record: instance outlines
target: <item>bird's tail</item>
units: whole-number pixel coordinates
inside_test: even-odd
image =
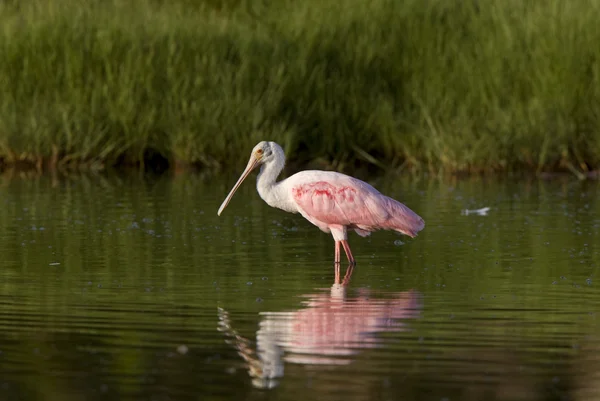
[[[415,237],[425,226],[425,223],[423,219],[409,208],[403,204],[393,199],[388,197],[387,200],[388,211],[391,216],[389,220],[390,228],[398,232],[400,232],[411,237]]]

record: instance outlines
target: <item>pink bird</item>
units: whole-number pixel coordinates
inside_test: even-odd
[[[285,155],[283,149],[274,142],[262,141],[253,148],[249,161],[244,171],[218,210],[218,216],[228,204],[236,191],[244,180],[256,167],[261,166],[257,179],[257,189],[260,196],[269,205],[293,213],[299,213],[310,222],[326,233],[331,233],[335,242],[335,263],[340,264],[340,245],[342,246],[351,266],[356,264],[347,240],[347,230],[352,229],[363,238],[378,230],[393,230],[414,238],[424,227],[423,219],[403,204],[382,194],[370,185],[360,180],[337,172],[317,171],[303,171],[279,182],[275,181],[285,166]]]

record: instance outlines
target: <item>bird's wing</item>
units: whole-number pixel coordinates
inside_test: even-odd
[[[326,224],[361,226],[376,226],[390,217],[386,209],[377,202],[377,196],[384,197],[376,191],[358,180],[351,180],[339,178],[334,181],[319,180],[293,185],[292,190],[292,196],[302,214],[308,215],[312,218]]]
[[[309,180],[298,182],[291,186],[292,196],[302,215],[315,224],[317,220],[322,225],[342,225],[365,230],[361,235],[366,235],[368,231],[372,231],[380,229],[391,229],[413,236],[423,228],[424,224],[422,219],[406,206],[380,193],[370,185],[352,177],[338,174],[327,180],[321,179]]]

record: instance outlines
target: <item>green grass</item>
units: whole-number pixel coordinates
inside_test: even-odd
[[[191,164],[216,169],[242,166],[252,146],[262,139],[277,140],[295,162],[344,169],[360,164],[440,172],[502,170],[590,170],[600,165],[600,29],[600,3],[592,0],[501,1],[417,0],[196,1],[122,0],[27,0],[0,3],[0,158],[6,165],[25,161],[36,165],[101,167],[144,164],[155,153],[174,163]]]

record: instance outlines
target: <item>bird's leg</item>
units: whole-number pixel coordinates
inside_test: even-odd
[[[335,273],[334,280],[334,284],[336,284],[336,285],[340,283],[340,268],[341,264],[340,263],[336,263],[334,267],[334,275]]]
[[[347,240],[342,240],[341,242],[347,257],[349,262],[352,266],[356,264],[356,263],[351,251]]]
[[[337,265],[341,264],[340,263],[340,241],[335,240],[335,259],[334,263]]]

